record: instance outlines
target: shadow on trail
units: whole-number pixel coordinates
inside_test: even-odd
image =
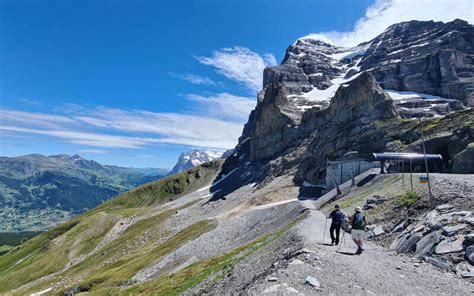
[[[319,245],[330,246],[335,246],[333,244],[327,243],[316,243]]]
[[[342,251],[335,251],[340,254],[350,256],[354,256],[358,254]]]

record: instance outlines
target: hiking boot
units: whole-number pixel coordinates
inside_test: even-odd
[[[358,248],[355,254],[360,255],[362,253],[363,249],[359,247]]]

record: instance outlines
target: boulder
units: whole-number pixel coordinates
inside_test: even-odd
[[[452,222],[453,220],[453,216],[449,213],[445,214],[443,214],[434,219],[429,222],[426,223],[427,226],[432,230],[436,230],[440,229],[444,226]]]
[[[426,214],[424,218],[425,224],[432,224],[435,219],[439,216],[438,212],[436,210],[432,210]]]
[[[387,200],[385,198],[377,195],[373,195],[375,196],[371,197],[366,200],[366,204],[373,204],[378,205],[383,203]]]
[[[410,234],[408,232],[404,232],[398,236],[397,237],[391,244],[390,247],[391,250],[396,250],[399,244],[401,244],[401,242],[407,239]]]
[[[465,251],[465,256],[466,260],[471,264],[474,265],[474,245],[470,245],[472,246],[467,247]]]
[[[376,204],[370,203],[371,204],[366,204],[363,206],[363,210],[370,210],[376,208],[377,206]]]
[[[461,236],[460,237],[452,239],[446,239],[440,242],[437,246],[435,250],[435,253],[440,255],[443,254],[454,253],[463,251],[463,247],[462,243],[465,237]]]
[[[468,246],[470,246],[474,244],[474,233],[470,233],[464,236],[464,238],[463,245]]]
[[[422,257],[430,255],[433,253],[435,246],[439,243],[441,239],[441,235],[437,232],[433,232],[426,235],[419,240],[416,244],[415,256],[419,258],[424,258]]]
[[[461,217],[457,219],[459,222],[463,223],[467,223],[471,225],[474,225],[474,216],[468,216],[466,217]]]
[[[384,228],[380,225],[376,225],[372,230],[373,231],[368,231],[366,237],[369,238],[376,237],[381,235],[385,233],[385,232]]]
[[[442,227],[442,234],[446,236],[452,236],[460,232],[465,229],[466,229],[467,225],[465,224],[459,224],[451,226],[446,226]]]
[[[420,233],[416,233],[409,235],[400,240],[395,249],[396,253],[408,253],[413,251],[416,247],[416,243],[422,238],[422,234]]]
[[[470,266],[468,270],[461,273],[461,276],[464,278],[473,278],[474,276],[474,268],[471,267]]]
[[[458,212],[453,212],[449,214],[453,216],[456,217],[468,217],[472,215],[472,212],[470,211],[456,211]]]
[[[392,233],[398,232],[402,232],[404,229],[404,222],[401,223],[394,227],[394,230],[393,228]]]
[[[438,268],[445,270],[449,269],[451,266],[451,264],[439,258],[435,257],[425,257],[424,260],[429,263]]]
[[[443,213],[444,212],[446,212],[454,208],[454,206],[450,204],[442,204],[444,205],[440,205],[436,207],[436,210]]]

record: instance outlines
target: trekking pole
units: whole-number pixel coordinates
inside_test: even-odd
[[[338,247],[337,251],[338,253],[340,249],[342,244],[344,243],[345,245],[345,232],[347,231],[343,230],[343,234],[342,237],[341,242]]]
[[[324,228],[323,235],[322,243],[324,244],[325,235],[327,224],[327,220],[328,220],[325,214],[325,224]]]

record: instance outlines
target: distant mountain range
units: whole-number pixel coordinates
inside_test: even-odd
[[[78,155],[69,156],[64,154],[48,156],[37,154],[33,154],[17,157],[0,157],[0,232],[34,230],[46,229],[85,211],[133,187],[159,179],[168,173],[167,169],[153,168],[132,168],[104,165],[92,160],[85,159]]]
[[[181,154],[176,164],[168,175],[173,175],[186,170],[197,166],[210,161],[223,157],[224,153],[220,152],[210,151],[201,151],[197,149],[191,151],[182,153]]]

